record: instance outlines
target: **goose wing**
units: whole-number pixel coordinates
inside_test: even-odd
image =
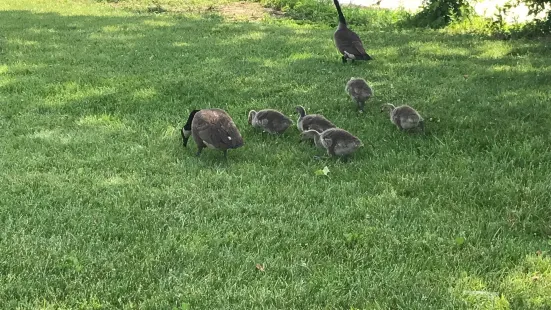
[[[205,119],[199,118],[200,121],[195,123],[195,125],[192,129],[193,133],[205,142],[211,145],[215,148],[224,150],[241,146],[243,142],[242,138],[238,129],[227,113],[222,113],[225,115],[217,114],[208,115]]]
[[[215,148],[224,150],[239,147],[242,143],[242,139],[239,133],[236,128],[229,128],[220,124],[213,124],[206,128],[202,129],[198,129],[196,133],[202,140],[211,145]]]
[[[357,34],[349,29],[343,30],[336,30],[334,37],[337,47],[343,55],[345,51],[354,55],[363,55],[367,54],[364,48],[361,40]]]

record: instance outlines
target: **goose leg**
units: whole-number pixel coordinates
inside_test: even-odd
[[[224,159],[227,160],[227,150],[224,150],[223,153]]]
[[[343,65],[344,63],[345,65],[347,61],[347,57],[343,55],[342,58]]]
[[[196,155],[198,157],[201,155],[203,147],[198,145],[198,149]]]

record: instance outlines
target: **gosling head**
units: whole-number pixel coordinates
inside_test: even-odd
[[[248,123],[251,124],[252,124],[252,122],[257,113],[255,110],[251,110],[250,112],[249,110],[248,119]]]
[[[294,109],[296,109],[297,113],[299,113],[301,117],[304,117],[306,115],[304,107],[300,106],[298,106]]]
[[[192,124],[193,119],[196,113],[200,111],[198,110],[193,110],[190,114],[186,123],[182,129],[181,134],[182,132],[183,144],[185,148],[187,145],[187,143],[191,134]]]
[[[384,112],[385,111],[389,112],[395,109],[396,108],[393,104],[389,103],[385,103],[387,104],[383,104],[380,109],[380,112]]]

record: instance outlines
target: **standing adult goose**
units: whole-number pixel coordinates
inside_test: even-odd
[[[251,110],[248,115],[248,123],[256,128],[260,128],[265,131],[271,133],[276,134],[280,134],[282,133],[293,124],[292,120],[280,112],[276,110],[270,109],[264,109],[259,111]]]
[[[358,60],[372,60],[372,56],[368,55],[364,48],[363,44],[359,36],[353,31],[348,28],[346,21],[343,14],[338,0],[333,0],[335,6],[337,10],[339,21],[338,27],[334,34],[334,38],[335,44],[337,48],[342,55],[342,62],[346,64],[347,59]]]
[[[336,128],[330,128],[320,133],[320,132],[313,130],[304,131],[301,135],[313,137],[315,144],[317,147],[326,149],[329,156],[339,156],[344,157],[350,155],[363,145],[361,140],[344,129]]]
[[[302,132],[308,130],[314,130],[319,132],[323,132],[327,129],[337,127],[333,123],[320,114],[306,114],[304,107],[298,105],[295,110],[299,113],[299,117],[297,123],[297,127],[301,133]]]
[[[189,137],[192,136],[197,145],[198,150],[196,154],[199,157],[204,147],[206,147],[223,151],[224,158],[227,158],[227,150],[241,147],[244,143],[241,134],[230,116],[227,112],[221,109],[214,108],[210,109],[193,110],[190,114],[186,123],[182,129],[183,144],[186,148]]]
[[[415,109],[408,105],[404,105],[396,107],[393,104],[387,103],[381,106],[381,112],[385,111],[389,111],[390,121],[395,125],[401,130],[410,130],[416,128],[420,128],[425,133],[424,123],[424,119],[422,117]]]

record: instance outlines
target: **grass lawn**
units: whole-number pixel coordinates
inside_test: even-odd
[[[252,22],[230,20],[216,13],[148,14],[100,3],[47,0],[0,0],[0,309],[551,309],[551,172],[551,80],[550,41],[497,41],[475,36],[432,31],[366,27],[357,29],[376,61],[343,65],[332,41],[333,28],[322,25],[301,25],[285,19],[268,19]],[[252,129],[247,123],[248,109],[275,108],[296,119],[295,106],[301,104],[311,113],[322,113],[369,144],[346,163],[331,159],[314,159],[322,153],[308,144],[299,144],[296,126],[277,138]],[[245,140],[245,147],[230,151],[226,163],[219,151],[205,150],[200,158],[194,157],[195,143],[183,148],[179,131],[192,108],[222,107],[232,115]],[[427,136],[401,134],[378,109],[385,102],[414,105],[426,119]],[[370,80],[376,95],[361,116],[344,91],[345,82],[354,75]],[[316,176],[315,171],[328,166],[329,176]]]

